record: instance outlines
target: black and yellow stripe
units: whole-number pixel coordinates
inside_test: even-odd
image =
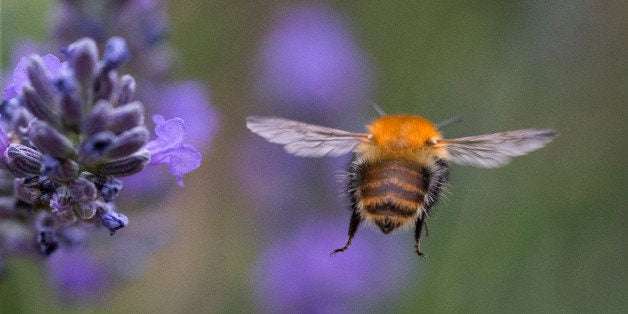
[[[361,178],[361,183],[358,188],[362,207],[366,216],[376,224],[384,233],[388,233],[410,220],[416,218],[417,212],[422,206],[427,185],[426,174],[423,167],[409,161],[393,159],[388,159],[373,163],[364,168]]]

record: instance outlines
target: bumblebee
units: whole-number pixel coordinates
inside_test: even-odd
[[[435,124],[417,115],[385,115],[366,126],[368,133],[356,133],[275,117],[249,116],[246,120],[247,127],[270,142],[281,144],[288,153],[303,157],[338,156],[353,152],[353,156],[349,164],[346,188],[351,200],[351,216],[346,244],[331,253],[334,254],[348,249],[362,220],[374,223],[385,235],[401,227],[414,225],[415,251],[420,257],[424,256],[420,249],[420,240],[424,229],[428,233],[426,221],[431,209],[438,200],[449,178],[449,163],[488,168],[500,167],[510,162],[511,158],[539,149],[554,139],[558,135],[554,130],[542,129],[527,129],[452,139],[445,139],[439,130],[452,121]]]

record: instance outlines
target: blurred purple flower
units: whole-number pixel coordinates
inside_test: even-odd
[[[108,285],[106,268],[98,261],[83,247],[70,247],[61,249],[47,259],[49,279],[57,292],[64,300],[74,302],[87,302],[95,299],[105,292]]]
[[[90,37],[101,43],[106,39],[112,36],[119,36],[127,39],[129,51],[133,56],[140,56],[127,65],[136,78],[143,77],[143,80],[162,81],[170,75],[172,64],[172,52],[166,41],[169,27],[165,1],[145,0],[103,1],[99,0],[77,0],[73,1],[62,1],[53,8],[52,21],[54,21],[54,36],[60,46],[64,46],[80,37]]]
[[[367,230],[354,240],[354,244],[349,251],[331,256],[330,252],[337,247],[342,245],[346,239],[345,224],[322,221],[312,221],[302,226],[295,234],[287,234],[265,250],[254,270],[254,285],[258,299],[271,312],[298,312],[319,313],[361,311],[349,305],[362,304],[364,311],[394,295],[406,282],[412,269],[410,260],[414,257],[408,254],[406,258],[395,236],[383,237],[379,234],[371,233]]]
[[[318,4],[306,4],[293,6],[281,12],[263,41],[260,53],[261,69],[260,83],[263,96],[284,105],[288,111],[297,106],[315,113],[342,112],[349,106],[359,103],[364,97],[370,82],[370,75],[367,65],[367,58],[357,45],[339,15],[326,6]]]
[[[28,57],[21,57],[13,73],[13,83],[5,87],[2,94],[2,100],[9,100],[16,97],[22,92],[22,88],[25,83],[30,82],[26,72],[26,68],[28,63]],[[64,66],[56,56],[49,54],[42,57],[41,58],[48,72],[50,78],[54,79],[58,77]]]
[[[86,0],[78,0],[76,1],[59,1],[55,3],[58,5],[51,7],[51,16],[50,20],[53,25],[53,34],[58,46],[65,46],[79,38],[86,37],[92,38],[98,42],[104,42],[109,35],[105,33],[105,27],[101,18],[94,14],[89,14],[90,9],[101,14],[104,10],[101,8],[97,8],[98,2]],[[101,2],[103,5],[108,2]]]
[[[180,186],[184,186],[182,179],[183,174],[188,173],[198,168],[201,162],[201,154],[191,145],[183,143],[186,133],[184,121],[180,118],[174,118],[166,121],[162,115],[154,115],[153,120],[156,125],[155,132],[157,136],[155,140],[148,142],[144,148],[148,150],[151,154],[151,158],[150,165],[167,164],[171,174],[177,177],[177,181]]]
[[[356,115],[370,85],[370,74],[367,59],[349,32],[341,17],[329,7],[317,3],[292,6],[280,11],[263,40],[258,54],[259,70],[257,82],[263,103],[272,104],[272,115],[279,115],[311,123],[328,124],[332,121],[345,123],[346,128],[353,129]],[[307,203],[320,207],[346,207],[344,200],[337,197],[339,188],[337,174],[342,171],[344,158],[324,160],[303,159],[288,155],[281,148],[256,139],[244,142],[241,149],[238,167],[243,184],[252,195],[258,210],[271,209],[275,211],[293,211]],[[327,193],[330,197],[320,198]]]
[[[124,241],[108,241],[108,238],[100,238],[94,235],[86,234],[82,228],[66,229],[63,235],[64,242],[69,243],[72,237],[68,232],[78,232],[78,238],[90,236],[90,245],[84,245],[85,241],[78,240],[72,245],[63,247],[52,255],[46,260],[48,280],[64,301],[83,303],[91,303],[101,301],[109,292],[110,286],[122,280],[136,278],[141,275],[144,265],[158,251],[174,238],[174,232],[177,228],[173,210],[158,207],[133,217],[134,227],[126,230]]]

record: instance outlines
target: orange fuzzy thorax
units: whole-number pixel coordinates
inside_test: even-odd
[[[371,134],[373,143],[382,148],[395,150],[400,149],[420,149],[426,146],[430,139],[438,140],[442,137],[433,123],[419,116],[407,115],[389,115],[381,118],[368,125],[367,127]]]
[[[430,145],[430,140],[438,141],[442,138],[441,134],[433,123],[419,116],[407,115],[389,115],[378,119],[366,127],[370,131],[369,140],[358,146],[356,150],[360,157],[372,162],[384,159],[396,159],[398,158],[417,162],[423,165],[429,165],[434,161],[434,157],[445,159],[448,157],[445,147],[441,145]]]

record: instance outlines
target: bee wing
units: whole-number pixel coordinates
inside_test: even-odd
[[[553,130],[525,129],[498,133],[452,139],[444,139],[437,142],[440,144],[444,144],[450,155],[450,160],[458,164],[469,165],[486,168],[493,168],[502,166],[510,162],[513,157],[524,155],[530,152],[541,148],[554,139],[558,134]]]
[[[368,134],[356,133],[310,124],[282,118],[250,116],[246,118],[246,125],[251,131],[261,136],[270,142],[283,145],[285,150],[289,153],[298,156],[307,157],[339,156],[349,152],[360,143],[368,139]]]

